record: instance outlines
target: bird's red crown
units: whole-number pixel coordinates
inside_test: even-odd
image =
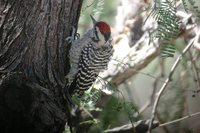
[[[110,33],[111,31],[110,27],[106,22],[100,21],[101,22],[97,22],[96,25],[99,29],[101,31],[99,32],[106,33]]]

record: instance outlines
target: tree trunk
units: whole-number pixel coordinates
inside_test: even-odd
[[[69,70],[68,53],[69,47],[64,39],[70,35],[73,26],[77,27],[78,20],[80,13],[82,2],[82,0],[0,0],[0,77],[0,126],[1,124],[0,132],[3,133],[19,132],[34,133],[61,133],[64,131],[65,125],[69,117],[67,108],[69,106],[63,93],[65,85],[65,76]]]

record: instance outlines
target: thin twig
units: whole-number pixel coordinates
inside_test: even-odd
[[[152,8],[153,8],[149,14],[149,16],[148,14],[145,20],[144,19],[143,26],[145,24],[148,19],[152,14],[153,12],[156,8],[156,4],[154,4]]]
[[[88,5],[84,8],[83,8],[82,12],[86,11],[85,10],[93,5],[94,5],[95,1],[95,0],[90,4]]]
[[[193,68],[194,73],[195,77],[194,75],[195,79],[195,82],[197,82],[197,90],[200,90],[200,80],[198,68],[196,62],[193,57],[192,53],[190,52],[189,52],[191,60],[191,61]]]
[[[164,121],[161,117],[161,114],[163,114],[159,112],[158,111],[156,115],[159,122],[160,123],[164,123]],[[162,131],[163,129],[164,133],[170,133],[169,129],[165,126],[164,127],[160,127]]]
[[[200,112],[197,112],[189,115],[175,120],[161,124],[160,123],[159,127],[168,126],[168,125],[176,123],[190,118],[195,116],[200,115]]]
[[[145,105],[144,103],[144,106],[139,110],[139,114],[141,114],[143,112],[153,104],[154,98],[157,90],[157,86],[160,80],[164,83],[165,82],[160,79],[162,78],[164,74],[162,73],[164,73],[164,69],[163,60],[160,60],[160,63],[161,71],[159,76],[155,78],[155,80],[153,84],[153,90],[150,96],[148,101],[147,101]]]
[[[84,106],[81,106],[81,108],[92,120],[96,123],[98,123],[98,120],[96,119],[95,118]]]
[[[122,67],[124,67],[125,70],[127,65],[128,67],[128,68],[136,73],[147,76],[154,79],[156,79],[158,78],[153,75],[148,73],[146,73],[142,72],[136,69],[132,68],[130,64],[126,63],[124,63],[124,62],[117,59],[113,59],[115,58],[111,59],[114,60],[118,62]],[[163,80],[159,79],[160,82],[166,82]]]
[[[187,46],[186,46],[182,52],[178,57],[172,67],[168,77],[165,81],[158,93],[157,97],[156,98],[153,106],[152,113],[151,121],[149,125],[149,129],[148,133],[151,133],[151,129],[152,125],[153,122],[155,117],[156,111],[158,104],[158,103],[160,99],[162,94],[166,88],[168,84],[169,84],[172,79],[172,75],[173,75],[175,70],[182,59],[182,58],[190,48],[193,44],[194,43],[194,39],[193,38]]]

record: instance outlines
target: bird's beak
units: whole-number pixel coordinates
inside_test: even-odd
[[[97,22],[91,14],[90,16],[93,22],[93,25],[96,25]]]

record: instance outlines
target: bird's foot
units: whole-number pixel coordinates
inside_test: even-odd
[[[66,40],[68,43],[72,43],[76,40],[80,38],[80,34],[78,33],[76,33],[76,28],[74,26],[72,29],[72,35],[66,38]]]

